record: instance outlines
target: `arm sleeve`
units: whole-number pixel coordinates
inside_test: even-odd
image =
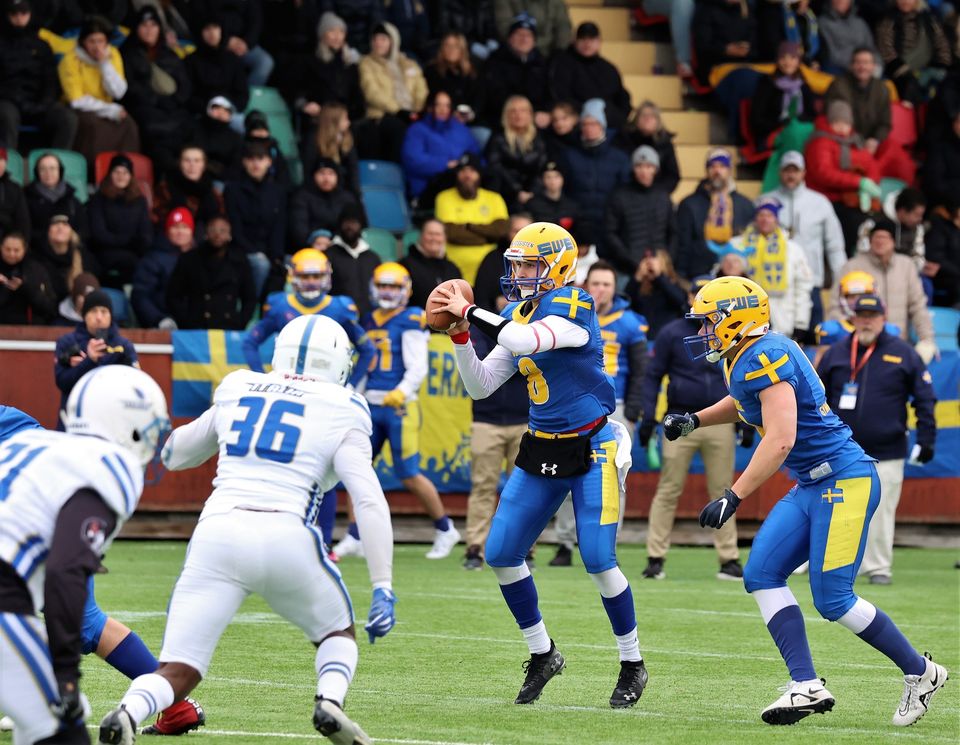
[[[649,418],[643,408],[644,372],[648,357],[647,352],[647,342],[645,338],[641,338],[628,347],[629,369],[624,405],[624,411],[629,421],[636,421],[641,414],[645,418]]]
[[[212,406],[193,422],[179,427],[172,432],[162,450],[161,461],[168,470],[183,470],[195,467],[203,463],[218,452],[219,446],[215,423],[215,413],[216,407]]]
[[[498,344],[514,354],[530,354],[560,348],[573,348],[585,345],[589,340],[589,333],[586,328],[579,326],[564,318],[551,315],[528,325],[507,321],[494,313],[472,306],[467,313],[468,319],[478,324],[485,333],[492,327],[496,328],[495,337]]]
[[[351,305],[353,317],[343,325],[351,342],[357,349],[358,358],[350,377],[349,383],[356,388],[368,373],[372,362],[376,356],[376,348],[364,330],[357,321],[356,309]]]
[[[937,427],[935,413],[936,398],[930,374],[922,360],[915,351],[910,356],[913,360],[911,384],[911,390],[912,404],[916,414],[917,441],[922,445],[933,447],[936,440]]]
[[[393,537],[389,508],[382,489],[372,465],[372,451],[369,436],[358,429],[351,429],[346,433],[333,459],[334,470],[350,494],[372,585],[376,588],[391,589],[392,579]]]
[[[428,352],[429,332],[418,330],[403,331],[401,338],[402,356],[405,372],[402,379],[397,387],[409,398],[417,393],[428,371]]]
[[[244,337],[242,341],[242,349],[246,362],[250,369],[256,372],[264,372],[259,352],[259,348],[270,335],[276,331],[275,316],[268,312]]]
[[[82,643],[82,631],[88,579],[100,566],[100,553],[105,541],[117,528],[117,516],[94,490],[80,489],[64,504],[57,517],[49,554],[46,561],[46,580],[44,586],[44,614],[54,672],[59,683],[75,682],[79,677],[79,665]]]
[[[470,396],[475,400],[486,398],[495,391],[517,371],[512,353],[498,344],[482,361],[478,358],[472,343],[463,344],[454,344],[455,359],[465,388]]]
[[[126,93],[128,86],[124,76],[122,57],[116,48],[110,47],[110,57],[99,65],[104,90],[116,101],[122,99]]]
[[[62,353],[66,351],[65,347],[61,347],[58,341],[56,356],[55,367],[55,379],[57,387],[65,394],[70,391],[83,375],[96,367],[96,363],[88,358],[84,358],[78,365],[72,367],[68,364],[63,366],[59,360]]]

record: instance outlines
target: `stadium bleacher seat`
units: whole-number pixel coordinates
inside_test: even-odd
[[[625,89],[629,92],[633,105],[637,106],[643,101],[648,99],[654,101],[661,109],[674,110],[682,109],[683,104],[682,99],[683,88],[681,79],[674,75],[623,75],[623,82]]]
[[[146,182],[152,187],[154,183],[154,167],[150,158],[140,153],[123,153],[132,161],[134,170],[133,175],[139,182]],[[106,151],[98,154],[95,160],[95,182],[98,186],[108,173],[109,164],[113,157],[119,153],[115,151]]]
[[[744,142],[743,146],[739,148],[740,154],[745,163],[752,164],[766,162],[772,155],[772,144],[781,128],[779,128],[769,135],[765,143],[757,143],[750,125],[750,116],[752,105],[751,98],[746,98],[740,101],[739,120],[740,134]]]
[[[371,227],[377,227],[400,235],[411,227],[410,214],[404,191],[395,189],[368,187],[362,187],[362,199],[368,218]]]
[[[385,261],[396,261],[398,257],[397,254],[397,240],[393,233],[381,228],[374,227],[370,227],[363,230],[362,235],[363,239],[369,243],[371,248],[379,257]]]
[[[272,114],[281,114],[289,118],[290,116],[290,111],[284,99],[276,88],[264,86],[251,86],[249,90],[249,98],[245,113],[254,110],[258,110],[269,116]]]
[[[405,187],[403,172],[397,163],[379,160],[360,160],[359,165],[359,176],[361,188],[371,187],[395,189],[403,191]]]
[[[958,344],[958,329],[960,329],[960,311],[945,307],[930,307],[929,309],[932,319],[936,344],[941,351],[960,351]]]
[[[604,38],[601,50],[601,56],[617,67],[622,76],[631,75],[649,75],[657,61],[657,51],[656,44],[649,42],[630,42],[608,41]]]
[[[6,170],[10,175],[12,181],[22,186],[24,185],[24,162],[22,156],[16,151],[12,149],[8,149],[7,154],[7,165]]]
[[[694,179],[698,180],[703,177],[705,170],[705,166],[706,156],[712,146],[704,144],[676,144],[675,148],[681,179]]]
[[[65,180],[74,187],[77,199],[82,203],[86,203],[89,197],[87,182],[88,173],[86,159],[80,153],[68,150],[49,148],[33,149],[29,154],[26,176],[28,181],[32,181],[35,164],[42,157],[47,154],[52,154],[58,157],[63,164]]]
[[[676,135],[676,142],[687,144],[710,144],[710,113],[698,111],[662,111],[661,118],[665,127]]]
[[[419,229],[411,229],[404,233],[401,239],[402,251],[403,255],[407,255],[412,247],[419,239],[421,233]]]

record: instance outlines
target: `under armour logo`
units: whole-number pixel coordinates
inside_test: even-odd
[[[541,474],[555,476],[557,472],[558,464],[553,464],[541,463]]]
[[[624,694],[623,698],[628,701],[631,700],[635,700],[637,699],[637,695],[635,693],[629,692]]]

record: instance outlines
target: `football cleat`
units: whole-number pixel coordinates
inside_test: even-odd
[[[664,579],[666,575],[663,568],[665,559],[659,558],[648,557],[648,563],[642,574],[643,578],[660,580]]]
[[[924,716],[928,709],[931,698],[946,682],[949,678],[947,669],[933,661],[929,654],[925,652],[926,668],[922,675],[904,675],[904,689],[899,706],[892,719],[893,724],[897,726],[910,726]]]
[[[728,581],[743,581],[743,570],[739,561],[735,560],[731,560],[722,564],[716,576],[716,579]]]
[[[136,723],[123,705],[107,714],[101,722],[99,730],[99,742],[103,745],[134,745],[136,733]]]
[[[874,574],[869,577],[869,584],[873,585],[877,585],[886,586],[892,583],[891,577],[888,575],[878,574]]]
[[[332,552],[340,559],[351,556],[363,557],[364,553],[362,543],[359,539],[354,537],[348,532],[333,548]]]
[[[436,530],[435,537],[432,547],[426,554],[426,558],[431,559],[441,559],[447,557],[455,546],[460,541],[461,536],[451,522],[448,530],[444,531]]]
[[[484,563],[479,546],[473,545],[467,549],[464,559],[463,566],[465,570],[482,570]]]
[[[2,716],[4,717],[0,717],[0,732],[7,731],[12,731],[14,728],[14,723],[11,717],[7,716]]]
[[[337,745],[371,745],[372,741],[356,722],[352,721],[334,701],[317,697],[313,718],[313,723],[316,730]]]
[[[642,660],[638,662],[621,661],[621,668],[616,686],[610,699],[610,706],[614,708],[625,708],[630,707],[637,703],[648,681],[648,673]]]
[[[550,650],[546,653],[531,655],[530,659],[522,663],[526,674],[523,684],[515,700],[515,704],[531,704],[539,698],[547,682],[556,675],[560,674],[565,666],[565,661],[551,639]]]
[[[172,705],[160,713],[155,724],[147,726],[140,731],[142,735],[180,735],[205,725],[206,720],[204,711],[200,704],[194,699],[188,697],[183,700]]]
[[[762,711],[761,718],[765,723],[773,725],[792,725],[811,714],[818,713],[825,713],[832,710],[836,700],[824,686],[825,681],[820,679],[800,682],[794,681],[778,689],[784,692],[776,701]]]

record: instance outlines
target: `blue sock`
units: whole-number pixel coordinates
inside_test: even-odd
[[[605,609],[612,626],[613,632],[616,636],[621,636],[630,632],[637,626],[632,591],[629,585],[623,592],[613,598],[601,597]]]
[[[330,490],[324,494],[317,515],[317,524],[321,531],[325,546],[331,546],[334,526],[336,517],[337,503],[337,494],[335,490]]]
[[[776,613],[767,624],[768,629],[785,661],[793,681],[804,681],[817,679],[808,643],[801,611],[798,605],[788,605]]]
[[[881,610],[877,607],[875,617],[868,627],[858,634],[859,637],[892,660],[902,671],[906,675],[921,675],[926,669],[925,659],[917,652],[892,620]]]
[[[506,602],[521,629],[528,628],[540,622],[542,618],[538,608],[538,594],[532,576],[528,576],[516,582],[499,586]]]
[[[359,534],[358,527],[356,522],[350,522],[348,529],[348,534],[354,538],[359,540]]]
[[[445,515],[440,518],[434,521],[435,528],[441,532],[445,532],[449,530],[451,526],[451,524],[448,516]]]
[[[131,631],[104,660],[131,680],[143,675],[155,672],[159,663],[137,634]]]

